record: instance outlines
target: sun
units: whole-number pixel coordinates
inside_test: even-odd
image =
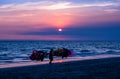
[[[63,30],[60,28],[57,30],[60,32]]]

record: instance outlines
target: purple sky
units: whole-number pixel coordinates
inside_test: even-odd
[[[16,40],[63,40],[120,40],[120,0],[1,0],[0,3],[0,40],[7,40],[11,39]],[[59,27],[60,28],[64,30],[62,32],[58,32]]]

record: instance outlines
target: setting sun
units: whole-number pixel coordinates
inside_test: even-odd
[[[59,32],[63,31],[61,30],[63,29],[58,29]]]

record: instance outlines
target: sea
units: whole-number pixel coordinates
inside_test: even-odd
[[[90,57],[88,58],[92,57],[107,56],[105,57],[114,56],[112,57],[116,56],[120,56],[120,41],[94,41],[96,40],[88,41],[76,41],[76,40],[74,41],[70,40],[60,41],[56,40],[58,41],[36,40],[1,40],[0,43],[0,65],[2,64],[15,63],[26,62],[30,62],[33,60],[30,60],[29,56],[30,56],[33,50],[39,50],[46,51],[48,54],[51,48],[53,48],[55,50],[59,48],[63,48],[63,47],[68,49],[72,51],[73,53],[73,55],[71,57],[72,60],[72,57],[76,58],[80,57],[83,58]],[[44,58],[47,59],[48,59],[48,57]],[[57,58],[56,56],[55,58]]]

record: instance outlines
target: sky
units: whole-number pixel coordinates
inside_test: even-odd
[[[120,40],[120,0],[0,0],[0,40]],[[62,29],[61,33],[60,31],[59,33],[58,29]]]

